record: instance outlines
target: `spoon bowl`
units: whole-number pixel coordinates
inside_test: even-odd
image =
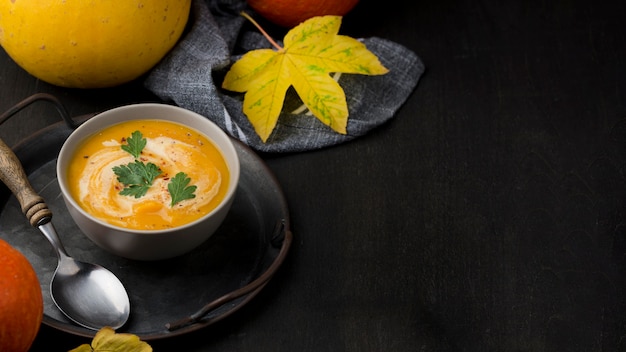
[[[55,304],[61,312],[78,325],[94,330],[98,330],[106,326],[117,329],[125,324],[130,314],[130,304],[127,292],[120,280],[110,271],[98,265],[79,261],[69,256],[63,246],[51,220],[52,214],[42,197],[34,191],[18,158],[8,146],[0,138],[0,178],[16,197],[21,207],[22,211],[33,226],[38,228],[48,240],[56,252],[58,264],[50,284],[50,293]]]
[[[37,227],[50,242],[57,252],[58,264],[50,285],[51,296],[56,306],[71,320],[84,327],[96,330],[105,326],[117,329],[124,325],[129,317],[130,305],[128,296],[124,287],[115,275],[101,266],[76,260],[68,256],[59,239],[52,222],[49,221]]]

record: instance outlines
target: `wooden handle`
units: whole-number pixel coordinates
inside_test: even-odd
[[[52,218],[52,213],[45,203],[44,199],[35,192],[30,183],[21,163],[13,151],[0,138],[0,179],[11,191],[16,197],[21,207],[22,211],[26,216],[32,226],[37,227],[44,218]]]

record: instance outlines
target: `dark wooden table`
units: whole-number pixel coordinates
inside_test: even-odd
[[[357,37],[377,36],[399,42],[417,53],[428,67],[422,81],[392,121],[353,142],[317,151],[262,157],[276,175],[288,200],[295,241],[286,261],[269,285],[237,313],[196,333],[152,342],[155,351],[203,351],[613,351],[626,350],[626,67],[626,3],[613,1],[483,1],[479,0],[391,1],[363,0],[345,20],[341,33]],[[53,87],[28,75],[0,52],[0,112],[34,92],[54,93],[74,116],[129,103],[155,100],[139,81],[109,90],[76,90]],[[59,118],[46,108],[35,105],[0,127],[0,136],[10,145]],[[42,326],[33,351],[65,351],[89,340]]]

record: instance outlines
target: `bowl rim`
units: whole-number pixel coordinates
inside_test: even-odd
[[[56,174],[61,192],[65,200],[70,203],[74,209],[87,219],[117,232],[132,234],[161,235],[169,234],[194,227],[231,204],[234,198],[240,176],[240,161],[231,137],[218,125],[207,117],[190,110],[174,105],[163,103],[134,103],[115,107],[96,114],[85,121],[72,131],[68,137],[63,143],[57,157]],[[149,230],[127,228],[111,224],[90,214],[82,208],[67,189],[67,179],[64,168],[73,154],[69,148],[79,144],[94,133],[103,128],[123,122],[134,120],[163,120],[181,124],[202,134],[217,147],[226,161],[229,171],[229,183],[227,192],[221,202],[208,213],[195,220],[182,225],[165,229]],[[159,117],[131,117],[108,123],[101,122],[106,116],[137,109],[160,109],[172,112],[182,113],[215,131],[225,142],[225,146],[217,145],[216,141],[198,128],[192,127],[174,119]],[[89,131],[93,125],[104,124],[93,131]],[[226,156],[227,151],[230,159]]]

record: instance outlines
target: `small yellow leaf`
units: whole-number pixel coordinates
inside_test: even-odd
[[[255,129],[262,141],[266,142],[275,127],[281,112],[287,90],[292,86],[302,101],[315,117],[338,133],[345,134],[349,114],[344,91],[338,83],[330,77],[330,73],[342,73],[372,75],[381,75],[388,72],[375,55],[367,49],[365,45],[357,40],[347,36],[338,35],[342,16],[318,16],[310,19],[291,29],[284,38],[284,47],[277,50],[261,49],[248,52],[235,62],[227,73],[222,84],[222,88],[236,92],[244,93],[243,111]]]
[[[152,352],[152,347],[147,343],[140,340],[138,336],[128,333],[116,333],[111,327],[104,327],[98,331],[92,341],[91,346],[84,344],[68,352]]]

